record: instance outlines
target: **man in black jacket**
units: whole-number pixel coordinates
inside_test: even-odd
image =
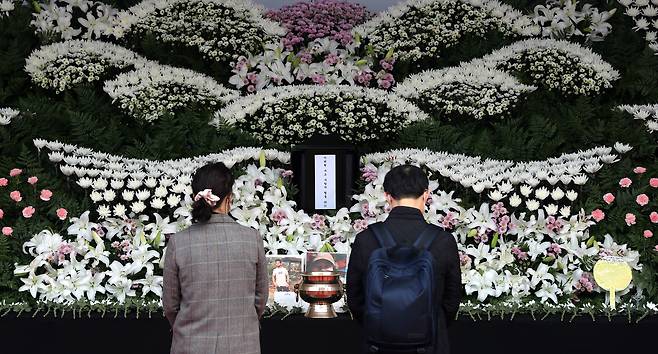
[[[392,168],[385,177],[384,188],[388,203],[392,209],[384,224],[391,233],[397,244],[412,245],[427,225],[424,216],[426,203],[429,197],[428,186],[428,178],[420,168],[412,165],[403,165]],[[450,354],[447,327],[455,317],[458,310],[462,291],[459,255],[455,238],[448,232],[442,231],[436,235],[430,247],[430,252],[434,258],[436,281],[436,301],[440,304],[436,337],[436,346],[434,354]],[[361,324],[364,316],[366,280],[369,257],[374,250],[381,247],[371,231],[367,229],[358,234],[352,247],[347,276],[347,301],[351,312]]]

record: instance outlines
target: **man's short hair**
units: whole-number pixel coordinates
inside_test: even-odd
[[[393,168],[386,174],[383,185],[385,192],[389,194],[393,198],[397,200],[405,198],[420,198],[429,186],[429,181],[422,169],[416,166],[406,164],[408,165],[400,165]]]

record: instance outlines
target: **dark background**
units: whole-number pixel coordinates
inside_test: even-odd
[[[491,353],[513,353],[530,351],[534,354],[553,353],[627,353],[652,347],[652,341],[658,329],[658,316],[644,318],[638,323],[629,323],[627,318],[599,318],[581,317],[569,322],[569,315],[562,322],[559,317],[549,317],[540,321],[527,316],[516,316],[514,320],[496,318],[473,321],[469,316],[462,316],[450,327],[450,336],[454,354]],[[96,316],[74,319],[68,315],[61,318],[22,315],[18,317],[12,314],[0,318],[0,354],[37,353],[60,354],[91,353],[97,354],[106,353],[168,353],[171,338],[167,321],[160,316],[135,318],[114,318],[110,314],[103,318]],[[361,334],[360,326],[346,315],[330,320],[308,320],[299,314],[283,319],[277,317],[262,320],[262,354],[357,353]]]

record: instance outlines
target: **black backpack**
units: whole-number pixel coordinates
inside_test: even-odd
[[[435,343],[438,309],[435,300],[434,258],[428,250],[439,227],[428,225],[412,246],[397,245],[389,231],[383,223],[376,223],[369,226],[381,246],[372,253],[368,263],[365,298],[365,312],[364,325],[367,337],[369,352],[431,353]]]

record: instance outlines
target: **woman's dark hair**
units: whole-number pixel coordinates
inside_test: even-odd
[[[424,192],[428,189],[429,185],[428,177],[419,167],[407,164],[394,167],[386,174],[383,185],[385,191],[397,200],[405,198],[418,198],[422,196]]]
[[[196,170],[192,178],[191,187],[192,185],[193,199],[197,193],[206,189],[211,189],[213,194],[220,198],[216,205],[217,206],[223,202],[227,196],[231,194],[234,181],[234,178],[230,170],[223,162],[219,162],[206,165]],[[194,222],[207,222],[211,217],[213,209],[203,198],[194,202],[192,206],[192,217]]]

